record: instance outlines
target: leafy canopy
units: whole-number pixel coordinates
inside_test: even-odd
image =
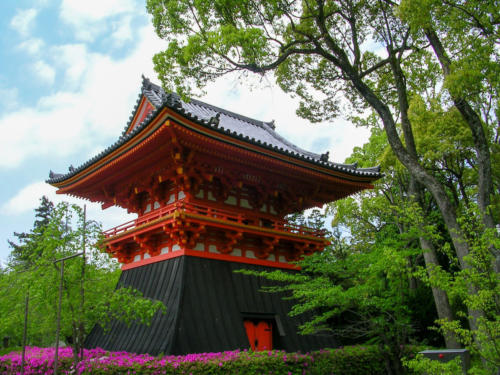
[[[30,345],[47,346],[54,345],[61,263],[55,261],[64,257],[80,253],[86,245],[86,256],[69,259],[64,263],[64,269],[61,323],[61,338],[74,346],[77,354],[85,336],[98,323],[106,329],[111,320],[117,319],[126,323],[138,322],[148,324],[156,312],[164,311],[164,305],[160,302],[144,298],[140,292],[129,288],[115,289],[121,272],[118,264],[96,246],[101,238],[101,225],[94,221],[86,219],[80,207],[63,203],[53,206],[45,197],[36,212],[45,212],[42,220],[38,217],[33,229],[18,246],[16,254],[22,254],[22,258],[14,255],[6,268],[0,275],[0,337],[9,337],[12,344],[21,344],[24,324],[25,297],[29,296],[28,342]],[[43,207],[51,207],[46,211]]]

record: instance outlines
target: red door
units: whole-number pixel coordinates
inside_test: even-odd
[[[249,340],[250,346],[253,351],[257,351],[272,350],[272,324],[270,321],[264,320],[259,321],[245,320],[244,324],[247,334]]]

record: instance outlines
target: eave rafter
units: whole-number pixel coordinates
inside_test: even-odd
[[[168,110],[164,110],[144,129],[128,142],[102,160],[100,160],[67,181],[53,185],[60,187],[58,193],[68,193],[95,201],[103,202],[105,207],[115,204],[123,206],[130,201],[130,197],[121,197],[114,194],[113,189],[119,182],[129,179],[135,169],[136,174],[145,168],[146,160],[160,159],[165,162],[163,168],[171,161],[175,167],[175,176],[171,176],[172,168],[162,172],[155,163],[149,163],[148,167],[163,180],[172,179],[176,183],[180,183],[186,191],[197,190],[202,182],[210,180],[216,172],[205,169],[200,157],[209,155],[225,165],[225,170],[230,170],[226,164],[237,165],[252,171],[252,175],[262,175],[261,180],[267,182],[268,186],[260,192],[266,198],[277,190],[272,175],[277,180],[289,179],[296,186],[307,186],[312,178],[316,185],[343,187],[346,191],[326,197],[323,193],[320,200],[332,200],[336,195],[345,196],[366,188],[370,188],[371,177],[355,177],[332,171],[320,166],[312,166],[303,161],[298,161],[289,156],[279,155],[271,151],[261,152],[258,146],[245,144],[222,134],[212,134],[207,138],[208,129],[200,129],[199,125],[182,118]],[[253,185],[259,187],[263,185],[247,179],[241,172],[236,180],[226,172],[219,176],[225,178],[224,183]],[[144,191],[151,190],[143,178],[133,187]],[[312,202],[308,203],[306,197],[311,197],[310,192],[304,190],[302,204],[305,208],[311,206]],[[227,193],[222,189],[221,198]],[[163,152],[163,158],[158,157]]]

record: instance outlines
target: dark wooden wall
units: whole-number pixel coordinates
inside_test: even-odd
[[[259,277],[243,275],[232,271],[243,268],[258,270],[273,270],[267,267],[184,256],[124,271],[118,285],[135,287],[143,292],[145,296],[163,301],[167,308],[166,314],[156,314],[150,326],[134,324],[127,328],[123,323],[113,322],[109,331],[105,332],[97,325],[87,337],[86,347],[101,347],[108,350],[119,350],[156,355],[160,353],[169,354],[181,354],[219,351],[250,348],[243,323],[243,318],[268,319],[273,320],[273,348],[289,351],[306,351],[337,346],[337,342],[333,337],[325,335],[297,335],[297,326],[308,317],[288,317],[293,301],[281,299],[284,296],[274,293],[264,293],[260,291],[261,287],[272,283]]]

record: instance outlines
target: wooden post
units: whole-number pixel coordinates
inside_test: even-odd
[[[56,335],[56,339],[54,359],[54,375],[57,375],[58,367],[58,351],[59,347],[60,327],[62,295],[63,284],[64,268],[64,261],[75,257],[83,255],[83,252],[77,253],[66,257],[55,260],[54,263],[61,262],[60,273],[59,297],[58,305],[57,318]]]
[[[24,320],[23,341],[22,355],[21,368],[21,375],[24,375],[25,359],[26,344],[27,338],[27,329],[28,321],[29,301],[29,289],[26,294],[25,301],[25,309]]]
[[[83,212],[83,223],[82,244],[82,248],[83,260],[81,274],[81,282],[80,289],[81,296],[80,319],[80,324],[78,337],[80,348],[80,360],[83,360],[83,349],[84,315],[84,282],[86,262],[86,205],[84,205]]]
[[[57,316],[56,337],[55,349],[54,362],[54,375],[57,375],[58,365],[58,352],[59,346],[60,324],[61,307],[62,295],[63,284],[64,266],[64,260],[65,259],[61,260],[60,275],[59,295],[58,304]]]

